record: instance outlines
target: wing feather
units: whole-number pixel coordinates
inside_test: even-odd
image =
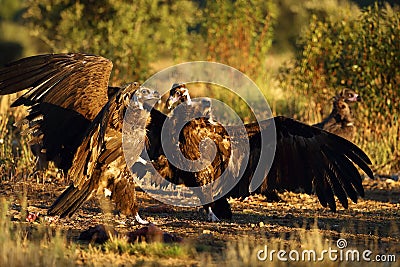
[[[93,120],[107,102],[108,98],[107,92],[109,79],[112,68],[112,61],[99,56],[74,53],[68,54],[49,54],[36,56],[25,58],[9,64],[4,68],[0,70],[0,94],[6,94],[15,93],[27,89],[29,90],[14,102],[12,106],[25,105],[31,106],[36,103],[47,102],[65,108],[73,110],[81,114],[89,120]]]

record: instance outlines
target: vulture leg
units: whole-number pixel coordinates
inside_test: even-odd
[[[208,213],[208,221],[216,222],[221,220],[219,219],[232,219],[232,214],[231,207],[226,198],[224,197],[223,197],[211,203],[204,206],[204,208]]]
[[[220,220],[214,213],[212,210],[211,206],[208,206],[208,221],[215,222],[219,222]]]
[[[139,223],[140,224],[144,225],[149,224],[149,221],[145,220],[141,218],[138,212],[137,212],[135,216],[135,221]]]

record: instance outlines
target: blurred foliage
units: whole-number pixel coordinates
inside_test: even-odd
[[[52,52],[82,52],[102,55],[112,60],[115,66],[114,74],[117,79],[127,81],[146,79],[151,74],[149,64],[165,53],[175,57],[182,51],[190,51],[191,44],[189,41],[187,27],[193,23],[193,18],[197,10],[191,1],[164,1],[142,0],[135,1],[105,0],[98,1],[90,0],[75,1],[55,0],[27,0],[27,10],[23,17],[28,21],[33,34],[45,42],[50,48]]]
[[[20,130],[15,126],[15,122],[21,120],[26,114],[23,108],[11,109],[10,105],[12,102],[11,97],[7,96],[0,97],[0,181],[5,180],[26,180],[28,176],[34,173],[35,163],[28,144],[27,136],[21,136]]]
[[[0,10],[0,21],[8,20],[12,20],[17,13],[21,8],[21,0],[0,0],[0,4],[2,8]]]
[[[37,53],[37,48],[36,44],[29,35],[27,28],[20,24],[20,16],[23,11],[23,0],[0,0],[0,67],[11,61],[29,55],[34,52]]]
[[[256,0],[242,1],[217,0],[219,1],[207,1],[206,5],[203,11],[203,18],[201,30],[206,48],[206,56],[207,60],[223,63],[233,67],[241,71],[254,78],[261,74],[260,70],[263,63],[262,59],[271,47],[273,38],[273,30],[277,15],[277,8],[273,0],[261,1]]]
[[[351,16],[355,14],[359,13],[358,7],[352,2],[345,0],[305,0],[301,1],[293,0],[277,0],[276,2],[278,6],[279,14],[277,18],[275,35],[274,36],[274,43],[272,49],[274,53],[281,53],[287,51],[295,51],[297,47],[296,43],[301,34],[302,31],[308,27],[311,17],[316,16],[322,19],[332,14],[336,14],[339,20],[344,17],[340,14],[344,11]]]
[[[12,58],[44,52],[82,52],[103,55],[114,62],[113,82],[121,83],[134,80],[145,81],[161,63],[168,67],[175,62],[194,60],[209,60],[227,64],[240,70],[256,81],[272,105],[275,114],[283,114],[311,123],[319,121],[329,113],[331,98],[341,86],[351,87],[363,96],[364,102],[353,108],[359,121],[359,134],[355,142],[368,152],[378,169],[384,166],[389,170],[400,170],[399,161],[399,61],[400,45],[398,9],[387,6],[369,6],[361,11],[355,4],[363,4],[362,0],[306,0],[302,1],[288,0],[219,0],[215,1],[197,0],[188,1],[148,0],[129,1],[125,0],[83,0],[79,1],[59,0],[0,0],[2,5],[0,12],[0,60],[7,61]],[[272,77],[274,59],[293,49],[296,54],[294,60],[280,69],[279,85]],[[245,121],[250,120],[252,115],[237,101],[223,92],[214,94],[221,100],[232,104]],[[43,42],[39,51],[27,32]],[[25,29],[20,22],[21,13],[24,19]]]
[[[321,119],[322,114],[328,115],[331,105],[324,107],[320,103],[328,103],[339,88],[345,86],[353,89],[362,95],[364,102],[355,109],[359,125],[358,138],[354,141],[363,148],[375,161],[375,167],[387,170],[399,170],[400,154],[399,110],[400,96],[400,64],[400,12],[387,5],[383,7],[376,4],[363,10],[361,14],[355,19],[351,16],[341,19],[336,15],[331,15],[322,20],[313,15],[308,29],[303,34],[299,43],[302,47],[294,62],[283,68],[280,75],[281,86],[296,96],[296,102],[288,103],[291,115],[307,122],[315,122]]]

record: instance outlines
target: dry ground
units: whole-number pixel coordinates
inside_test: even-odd
[[[231,199],[233,214],[233,220],[216,223],[207,222],[205,214],[201,209],[193,208],[180,208],[162,205],[142,192],[137,192],[141,203],[141,216],[155,224],[164,231],[182,237],[185,242],[191,244],[199,253],[206,252],[212,255],[211,262],[218,263],[219,255],[222,255],[229,241],[241,241],[245,240],[252,244],[264,245],[268,240],[280,240],[284,243],[290,239],[298,238],[297,234],[311,228],[317,228],[319,233],[327,240],[333,242],[339,238],[345,238],[350,246],[366,249],[372,246],[375,252],[397,254],[397,265],[400,259],[400,182],[389,179],[379,179],[375,180],[365,179],[364,184],[367,195],[356,204],[351,203],[349,209],[343,209],[340,205],[336,213],[331,212],[321,206],[316,197],[304,194],[284,192],[281,196],[284,202],[274,203],[266,202],[262,196],[253,196],[249,199],[242,201]],[[49,206],[66,186],[64,182],[54,180],[51,182],[39,183],[34,178],[26,181],[0,181],[0,196],[5,197],[10,204],[8,214],[12,220],[18,223],[25,220],[21,212],[23,196],[26,195],[28,211],[44,214]],[[41,222],[40,225],[47,225],[52,228],[62,230],[72,242],[76,242],[81,231],[97,224],[105,224],[110,225],[120,233],[136,230],[143,226],[123,224],[124,218],[109,214],[105,215],[101,210],[100,200],[89,200],[77,213],[72,219],[61,219],[55,222]],[[176,264],[182,265],[200,264],[196,258],[190,261]],[[45,215],[39,215],[42,219]]]

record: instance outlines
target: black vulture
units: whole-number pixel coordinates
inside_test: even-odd
[[[330,115],[321,122],[313,125],[314,126],[325,130],[347,139],[347,140],[352,141],[356,130],[354,123],[354,118],[351,110],[350,105],[356,102],[360,102],[361,98],[356,92],[347,88],[343,88],[333,99],[333,106]],[[266,189],[261,193],[267,197],[267,201],[273,202],[277,202],[282,201],[276,190],[270,190]]]
[[[49,54],[30,57],[22,59],[8,65],[0,70],[0,94],[11,94],[25,89],[29,89],[11,105],[15,107],[21,105],[30,106],[30,111],[26,118],[32,137],[32,144],[40,147],[41,156],[45,156],[45,161],[54,161],[57,167],[62,168],[73,182],[58,198],[48,211],[49,215],[71,216],[85,201],[97,193],[106,193],[116,202],[117,208],[127,215],[135,215],[138,222],[145,222],[139,218],[135,196],[134,185],[127,176],[128,171],[122,150],[122,127],[125,113],[129,112],[129,119],[134,120],[140,127],[128,129],[128,144],[131,148],[128,155],[131,162],[138,158],[144,145],[146,116],[148,112],[142,107],[146,102],[159,98],[158,92],[143,87],[136,83],[131,83],[121,87],[112,87],[108,86],[112,65],[111,61],[102,57],[93,55],[71,53],[69,54]]]
[[[191,107],[191,116],[195,117],[203,117],[212,120],[211,101],[209,98],[203,97],[192,100],[188,89],[184,83],[174,83],[169,91],[169,96],[166,101],[166,105],[168,110],[172,110],[181,103],[185,103]]]
[[[356,129],[354,123],[354,118],[351,109],[350,104],[361,101],[361,97],[354,91],[347,88],[343,88],[333,99],[333,106],[330,115],[321,122],[313,125],[314,126],[325,130],[340,136],[347,139],[351,141],[353,139]]]
[[[315,192],[324,207],[329,206],[331,210],[336,211],[335,194],[343,207],[348,208],[348,196],[352,201],[357,202],[358,195],[365,196],[361,177],[356,167],[359,166],[369,177],[373,178],[373,173],[369,167],[370,159],[360,148],[345,139],[321,129],[281,116],[259,122],[245,124],[245,135],[237,130],[239,126],[228,126],[224,127],[217,122],[201,116],[185,123],[181,130],[180,120],[184,121],[184,115],[174,116],[174,112],[169,117],[156,110],[151,110],[151,120],[147,129],[151,137],[147,149],[150,158],[154,163],[155,169],[168,180],[174,183],[184,183],[187,187],[200,186],[216,181],[225,170],[235,173],[240,169],[245,170],[236,185],[225,195],[217,200],[205,205],[210,220],[217,221],[221,218],[232,218],[230,206],[226,199],[228,197],[242,198],[250,195],[250,185],[256,170],[260,166],[264,178],[261,185],[256,191],[261,192],[277,190],[295,190],[301,188],[307,193]],[[174,160],[165,155],[164,150],[177,145],[185,158],[196,161],[202,153],[216,149],[216,155],[207,167],[197,171],[182,170],[169,161]],[[275,156],[269,172],[261,153],[262,134],[270,133],[276,129],[276,145]],[[178,129],[168,129],[172,136],[179,131],[174,143],[170,142],[161,145],[161,126],[168,120],[172,120]],[[250,156],[247,163],[241,155],[241,147],[233,151],[232,144],[236,142],[245,144],[244,139],[248,140],[250,148]],[[178,101],[187,106],[187,113],[196,112],[188,104],[175,98],[173,93],[167,101],[171,107],[174,101]],[[213,198],[213,191],[208,196],[206,192],[197,191],[198,197],[204,199]],[[202,140],[207,138],[213,141],[215,148],[207,147],[208,142],[200,144]],[[233,154],[236,161],[232,163],[229,158]]]

